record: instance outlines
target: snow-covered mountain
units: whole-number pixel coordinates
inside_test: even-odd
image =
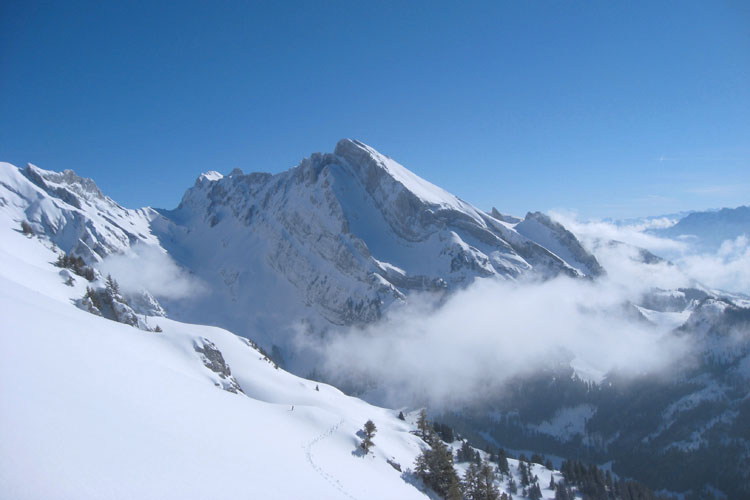
[[[435,445],[436,434],[425,443],[414,412],[401,419],[397,410],[376,407],[345,394],[330,385],[300,378],[281,369],[251,341],[220,328],[178,322],[161,316],[141,316],[149,331],[92,314],[74,306],[98,278],[81,276],[56,265],[62,252],[46,232],[34,235],[7,211],[0,211],[0,332],[5,354],[0,365],[0,497],[17,500],[60,499],[189,499],[210,498],[327,499],[438,498],[412,469],[418,456]],[[556,493],[546,485],[563,480],[561,472],[552,468],[508,458],[506,472],[499,474],[490,463],[493,488],[526,499],[516,491],[531,477],[542,498],[553,499]],[[368,419],[376,423],[374,446],[365,454],[361,448],[362,428]],[[467,447],[457,437],[437,448],[453,452]],[[454,465],[461,477],[472,466],[465,457]],[[469,447],[472,461],[481,457],[486,465],[490,454]],[[5,208],[20,201],[4,194]]]
[[[73,171],[55,172],[43,170],[30,164],[21,170],[7,163],[0,162],[0,209],[6,216],[18,221],[26,221],[35,233],[46,235],[49,240],[68,253],[79,256],[89,263],[99,262],[109,254],[124,251],[136,244],[158,245],[158,240],[151,234],[150,225],[159,215],[150,208],[134,210],[124,208],[102,193],[93,180],[79,177]]]
[[[211,173],[202,175],[186,193],[177,210],[161,212],[170,222],[154,229],[163,245],[178,261],[212,286],[214,302],[190,307],[192,321],[211,322],[215,320],[204,313],[218,309],[227,326],[265,341],[264,331],[277,331],[274,343],[285,347],[280,321],[304,320],[311,329],[319,332],[331,324],[341,325],[371,322],[381,318],[384,310],[415,292],[441,293],[465,286],[478,277],[513,279],[529,276],[544,278],[557,275],[588,276],[601,272],[595,260],[562,227],[535,223],[545,216],[530,215],[522,232],[513,224],[487,214],[411,173],[398,163],[355,140],[341,140],[332,154],[315,154],[291,170],[275,175],[234,171],[227,176]],[[247,304],[255,304],[249,315]]]
[[[27,220],[35,232],[46,235],[63,250],[94,264],[110,254],[125,252],[137,245],[149,245],[164,251],[207,286],[208,292],[174,300],[159,296],[171,316],[188,321],[221,326],[253,338],[269,349],[277,345],[289,358],[294,355],[290,340],[304,324],[305,331],[319,333],[332,325],[360,324],[375,321],[394,303],[403,303],[411,292],[442,294],[465,286],[481,276],[503,279],[545,279],[555,276],[594,277],[604,272],[594,257],[585,250],[570,232],[540,213],[528,214],[523,221],[496,213],[488,214],[421,178],[389,158],[356,140],[340,140],[332,154],[314,154],[296,167],[276,175],[235,171],[225,176],[213,171],[200,176],[175,210],[125,209],[101,193],[92,180],[80,178],[70,171],[56,173],[29,166],[22,170],[4,163],[0,172],[0,200],[17,220]]]

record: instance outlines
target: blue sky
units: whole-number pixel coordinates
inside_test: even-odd
[[[527,210],[572,209],[587,217],[627,217],[750,203],[750,3],[717,1],[579,2],[575,1],[439,2],[162,2],[44,2],[5,0],[0,7],[0,160],[58,170],[70,168],[97,181],[104,191],[125,206],[173,207],[202,170],[282,171],[315,151],[331,151],[341,137],[359,138],[424,177],[480,207],[523,215]]]

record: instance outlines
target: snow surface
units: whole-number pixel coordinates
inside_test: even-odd
[[[470,214],[478,223],[484,225],[483,219],[477,209],[445,190],[420,177],[392,159],[380,153],[373,148],[358,141],[344,138],[339,144],[350,144],[362,149],[375,159],[390,176],[427,204],[443,207]]]
[[[400,464],[404,471],[410,468],[425,444],[413,434],[415,415],[409,414],[406,422],[396,419],[397,411],[376,407],[344,394],[332,386],[303,379],[279,369],[245,339],[220,328],[182,323],[162,317],[145,318],[151,326],[159,325],[163,333],[148,332],[96,316],[74,307],[73,301],[84,294],[88,281],[74,275],[71,287],[63,282],[71,276],[53,265],[59,251],[44,237],[23,235],[10,211],[0,211],[0,334],[4,352],[0,368],[0,490],[4,499],[124,499],[287,498],[336,499],[426,498],[418,482],[396,470],[389,462]],[[222,378],[205,366],[194,345],[209,341],[217,347],[243,392],[238,394],[222,391]],[[357,432],[369,418],[378,425],[373,452],[362,457]],[[552,472],[535,465],[545,498],[553,498],[553,492],[544,489]],[[517,461],[509,460],[518,483]],[[462,473],[466,464],[457,464],[457,470]]]
[[[124,499],[252,497],[257,498],[424,498],[423,494],[404,480],[385,460],[392,459],[409,467],[420,450],[421,441],[410,433],[411,426],[395,418],[395,413],[347,396],[330,386],[305,380],[275,368],[244,340],[222,329],[176,322],[163,318],[148,318],[164,330],[163,334],[146,332],[86,313],[73,306],[70,300],[83,294],[84,282],[67,288],[52,263],[56,254],[38,240],[13,231],[4,219],[0,252],[0,310],[4,358],[0,366],[0,487],[4,498],[23,499],[58,498],[120,498]],[[209,338],[221,351],[245,394],[231,394],[215,386],[219,378],[202,364],[192,342]],[[356,433],[369,418],[378,426],[373,453],[363,458],[355,453],[359,440]]]
[[[577,435],[585,435],[585,429],[586,421],[592,417],[596,412],[596,408],[592,405],[583,404],[575,407],[566,407],[558,409],[553,417],[549,420],[536,425],[528,426],[540,433],[556,437],[562,441],[568,441]]]

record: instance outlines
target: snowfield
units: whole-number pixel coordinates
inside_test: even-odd
[[[48,199],[19,179],[18,185],[27,190],[23,197],[7,183],[2,187],[20,197],[4,196],[0,219],[0,309],[3,358],[0,368],[0,497],[12,499],[203,499],[207,498],[322,499],[437,498],[409,471],[426,444],[415,433],[416,412],[408,413],[405,421],[397,418],[399,411],[377,407],[347,395],[334,387],[297,377],[277,367],[253,342],[220,328],[183,323],[160,316],[139,316],[138,328],[100,317],[75,306],[93,283],[55,264],[60,253],[53,237],[23,234],[20,222],[29,216],[28,198]],[[359,432],[369,418],[378,426],[372,451],[363,457]],[[558,473],[534,466],[543,484]],[[518,460],[509,459],[515,483],[519,483]],[[37,220],[43,229],[50,206]],[[496,484],[507,492],[508,475]],[[461,463],[455,466],[461,475],[469,464]],[[544,489],[544,498],[554,498],[554,491]],[[119,236],[115,231],[104,229],[107,234]],[[458,449],[459,440],[449,446]]]
[[[81,277],[73,287],[67,287],[54,265],[56,254],[37,240],[14,231],[3,218],[0,258],[0,311],[4,358],[0,366],[0,490],[5,499],[136,499],[249,497],[261,498],[425,498],[385,461],[389,459],[410,467],[423,444],[391,410],[374,407],[326,385],[304,380],[276,368],[244,340],[220,328],[185,324],[158,317],[148,318],[163,329],[163,333],[147,332],[86,313],[70,304],[86,288]],[[217,387],[220,377],[204,365],[193,344],[207,338],[218,347],[245,394],[233,394]],[[359,456],[357,431],[370,418],[378,427],[373,452],[365,458]]]

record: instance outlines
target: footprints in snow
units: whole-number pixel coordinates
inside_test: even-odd
[[[312,447],[319,442],[333,435],[343,423],[345,419],[341,419],[338,423],[322,434],[318,436],[302,447],[305,449],[306,459],[313,469],[330,484],[346,497],[353,500],[358,500],[354,496],[344,489],[339,480],[327,472],[321,467],[314,462],[312,451]]]

